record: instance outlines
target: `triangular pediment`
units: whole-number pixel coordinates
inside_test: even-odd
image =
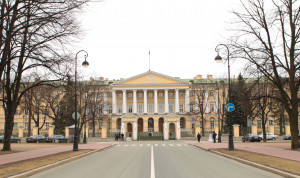
[[[137,75],[119,82],[112,85],[118,86],[116,85],[156,85],[161,84],[168,85],[172,84],[173,85],[179,84],[177,85],[188,85],[189,83],[182,81],[179,79],[162,74],[156,72],[150,71]]]

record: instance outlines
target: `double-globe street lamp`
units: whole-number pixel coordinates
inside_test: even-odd
[[[77,118],[77,57],[80,52],[84,52],[85,53],[84,57],[85,57],[84,63],[83,61],[82,66],[86,68],[87,66],[88,68],[89,64],[86,60],[87,56],[88,58],[88,54],[85,50],[81,50],[77,52],[75,59],[75,82],[74,86],[75,94],[75,129],[74,138],[73,151],[78,151],[78,138],[77,123],[78,119]]]
[[[220,44],[216,46],[215,51],[217,52],[217,56],[215,57],[215,61],[219,63],[221,63],[223,61],[221,56],[219,54],[219,49],[217,49],[221,46],[222,46],[226,47],[227,51],[227,55],[228,69],[228,94],[229,96],[228,103],[231,103],[231,93],[230,76],[230,71],[229,54],[230,56],[229,51],[229,49],[227,45],[223,44]],[[232,125],[232,118],[230,117],[228,118],[229,128],[229,136],[228,149],[230,150],[234,150],[233,136]],[[220,134],[220,126],[219,128],[219,136]]]

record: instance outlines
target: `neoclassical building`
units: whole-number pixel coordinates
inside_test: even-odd
[[[110,80],[101,78],[93,83],[94,87],[103,87],[102,93],[104,105],[101,119],[97,120],[95,127],[96,131],[96,137],[108,138],[123,132],[127,140],[139,140],[142,138],[152,137],[159,138],[166,140],[173,139],[184,139],[184,137],[195,137],[198,132],[202,133],[202,128],[205,134],[214,132],[218,133],[220,125],[221,114],[224,110],[228,90],[227,79],[215,79],[210,75],[203,79],[201,75],[197,75],[194,79],[181,79],[177,77],[173,77],[152,71],[146,72],[126,79],[114,80]],[[28,130],[27,114],[21,111],[15,115],[13,136],[26,136],[26,130]],[[39,134],[49,135],[54,134],[51,118],[47,118],[47,120]],[[278,129],[274,128],[274,120],[271,116],[266,126],[269,132],[278,133]],[[253,121],[254,126],[251,133],[261,133],[261,124],[260,119]],[[0,135],[3,135],[5,122],[3,109],[0,110]],[[92,129],[88,122],[82,133],[86,132],[87,136],[91,135]],[[201,106],[205,120],[201,119],[199,111]],[[37,128],[32,127],[32,135],[37,133]],[[68,136],[68,130],[66,129],[66,136]],[[35,126],[32,121],[31,126]],[[201,98],[202,103],[198,102]],[[287,132],[290,129],[286,128]]]
[[[191,83],[187,81],[165,75],[153,71],[149,71],[112,84],[111,83],[112,99],[112,104],[111,127],[109,130],[112,132],[119,132],[123,133],[128,137],[132,137],[133,140],[137,140],[139,136],[145,134],[157,136],[162,135],[164,140],[173,139],[181,139],[181,133],[185,132],[185,135],[193,136],[195,131],[200,131],[200,125],[195,125],[196,117],[190,112],[196,110],[194,103],[197,98],[191,88]],[[213,117],[212,123],[207,123],[206,125],[214,124],[212,128],[211,126],[209,131],[217,129],[217,113],[215,108],[218,106],[218,101],[215,88],[205,88],[203,90],[206,96],[206,104],[209,105],[208,110],[209,115]],[[212,97],[208,97],[209,91],[213,92]]]

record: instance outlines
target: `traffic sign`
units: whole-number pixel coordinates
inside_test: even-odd
[[[234,111],[235,109],[235,105],[232,103],[228,103],[226,106],[227,111],[230,112]]]
[[[80,119],[80,114],[81,113],[77,112],[77,119]],[[72,117],[75,121],[75,111],[72,115]]]

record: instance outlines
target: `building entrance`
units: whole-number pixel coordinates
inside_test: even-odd
[[[127,123],[127,128],[126,137],[132,137],[132,124],[131,123]]]
[[[175,140],[176,139],[175,124],[174,123],[170,123],[169,126],[169,140]]]

